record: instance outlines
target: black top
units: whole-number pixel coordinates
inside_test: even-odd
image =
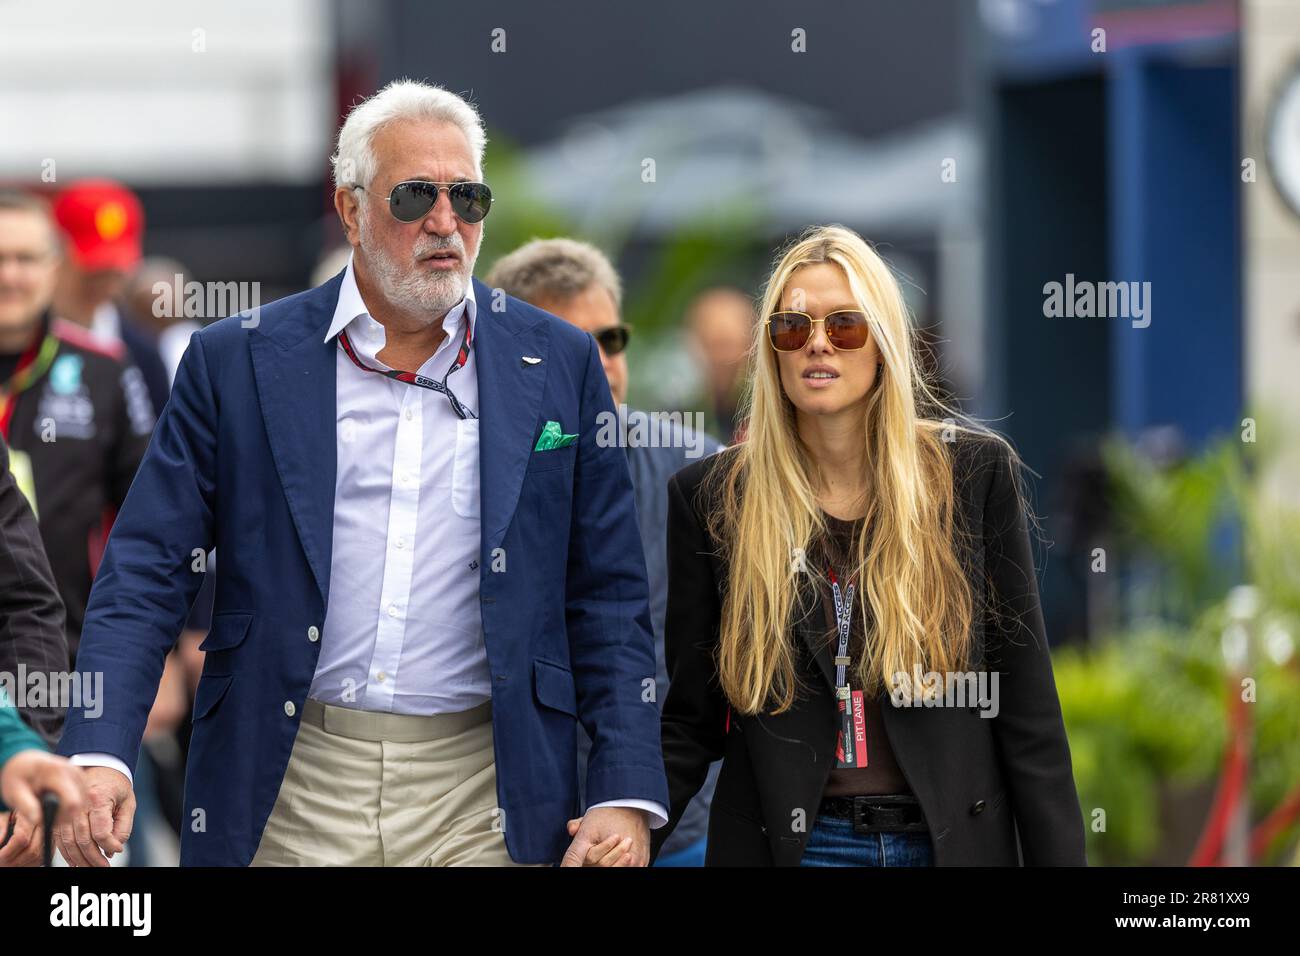
[[[867,739],[867,764],[860,768],[832,768],[823,794],[828,797],[911,793],[910,788],[897,763],[888,739],[881,711],[881,695],[866,694],[864,699]],[[818,570],[825,574],[825,562],[829,561],[841,583],[842,595],[856,564],[856,541],[863,531],[865,519],[844,520],[822,512],[831,538],[821,544],[814,552],[823,563]],[[865,650],[861,604],[866,598],[859,581],[854,593],[848,653],[852,663],[846,668],[846,678],[851,690],[862,690],[857,674],[857,666]],[[814,579],[820,582],[819,594],[825,625],[817,636],[828,644],[833,655],[839,646],[833,594],[825,579]]]

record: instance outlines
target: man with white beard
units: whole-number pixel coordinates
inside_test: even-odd
[[[345,270],[320,287],[215,324],[193,335],[148,453],[114,526],[88,608],[77,667],[103,673],[106,701],[98,721],[71,707],[59,751],[90,767],[88,811],[57,833],[60,850],[72,865],[104,865],[129,834],[134,806],[130,777],[165,653],[200,585],[189,556],[216,547],[222,558],[187,770],[183,865],[247,865],[646,864],[650,827],[666,823],[667,792],[660,749],[647,585],[628,466],[622,450],[597,443],[598,422],[614,410],[592,336],[538,309],[489,289],[472,275],[492,197],[482,179],[483,127],[473,106],[442,88],[401,80],[352,110],[340,131],[334,164],[336,207],[354,254]],[[593,739],[584,808],[578,801],[575,730],[579,719]],[[565,821],[578,815],[583,827],[570,839]]]

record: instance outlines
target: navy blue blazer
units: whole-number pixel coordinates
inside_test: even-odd
[[[194,333],[137,476],[113,527],[88,605],[77,670],[104,674],[103,713],[89,718],[78,705],[69,709],[59,753],[108,752],[134,768],[167,651],[173,646],[204,576],[193,571],[195,555],[214,546],[221,557],[213,617],[195,703],[186,781],[182,865],[246,865],[253,857],[282,781],[320,650],[308,632],[324,624],[329,594],[336,463],[335,342],[324,343],[343,273],[318,288],[263,306],[257,319],[235,315]],[[474,344],[479,385],[481,505],[481,618],[491,675],[498,797],[507,848],[517,863],[556,862],[570,843],[564,823],[580,813],[575,744],[578,719],[594,740],[585,791],[589,803],[633,797],[668,804],[655,695],[645,690],[656,673],[646,573],[627,461],[623,448],[597,445],[599,413],[615,413],[594,338],[550,314],[510,297],[494,312],[492,291],[474,279],[480,309]],[[548,419],[580,438],[567,448],[533,451]]]

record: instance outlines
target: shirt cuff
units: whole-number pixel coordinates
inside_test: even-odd
[[[624,807],[638,809],[645,811],[651,815],[649,828],[653,830],[667,825],[668,817],[666,808],[656,802],[639,799],[626,799],[620,800],[607,801],[592,805],[588,810],[604,807]]]
[[[70,760],[74,765],[90,767],[105,767],[116,770],[123,774],[133,786],[133,776],[126,764],[119,759],[109,754],[100,752],[88,752],[71,755]]]

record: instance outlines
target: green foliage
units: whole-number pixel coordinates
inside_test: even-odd
[[[1132,449],[1114,441],[1105,448],[1121,539],[1135,557],[1157,562],[1161,587],[1155,615],[1086,649],[1063,649],[1054,655],[1054,667],[1086,821],[1097,807],[1106,811],[1106,833],[1088,832],[1090,861],[1131,865],[1147,859],[1163,839],[1160,792],[1184,792],[1216,782],[1228,739],[1229,695],[1246,694],[1251,725],[1250,794],[1253,824],[1265,817],[1300,781],[1300,674],[1293,643],[1300,620],[1300,515],[1263,492],[1258,475],[1264,456],[1253,446],[1228,438],[1195,458],[1163,470],[1141,459]],[[1251,589],[1231,592],[1231,561],[1223,561],[1218,535],[1225,526],[1240,529],[1241,566]],[[1238,671],[1228,667],[1226,652],[1240,643],[1247,654]],[[1296,825],[1274,851],[1296,838]]]

